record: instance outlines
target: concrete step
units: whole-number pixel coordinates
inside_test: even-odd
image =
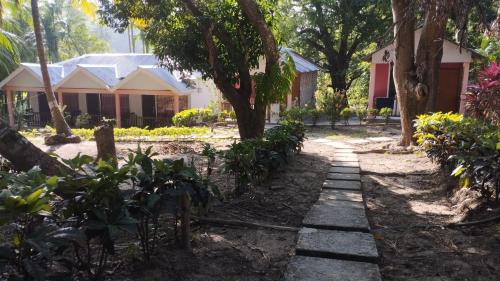
[[[299,232],[298,240],[296,248],[296,253],[299,255],[356,261],[363,262],[369,262],[376,263],[379,257],[374,239],[370,233],[366,233],[347,231],[328,230],[311,228],[302,228]]]
[[[306,215],[302,224],[305,227],[334,230],[350,231],[369,232],[370,228],[368,221],[366,217],[364,208],[349,207],[344,204],[314,204]]]
[[[327,189],[323,189],[318,200],[319,204],[323,201],[340,201],[361,202],[362,204],[363,200],[362,194],[360,191],[342,190]]]
[[[345,161],[335,160],[331,163],[332,167],[355,167],[359,168],[359,162],[357,161]]]
[[[331,169],[330,167],[329,173],[342,173],[355,174],[359,174],[360,172],[360,171],[359,167],[332,167]]]
[[[323,184],[323,188],[326,189],[350,190],[355,190],[360,191],[361,189],[361,182],[359,181],[336,180],[335,180],[326,180]]]
[[[287,281],[381,281],[378,265],[371,263],[358,262],[350,261],[302,256],[293,256],[288,265],[284,280]]]
[[[355,174],[339,173],[328,173],[327,178],[329,180],[337,180],[356,181],[360,181],[361,179],[359,174]]]

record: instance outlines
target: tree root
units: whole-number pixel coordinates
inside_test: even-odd
[[[274,225],[261,223],[248,222],[236,220],[226,220],[222,219],[210,218],[202,217],[204,218],[197,218],[196,220],[200,223],[202,223],[214,225],[231,226],[244,227],[261,228],[265,228],[277,230],[284,231],[298,232],[300,228],[294,227]]]

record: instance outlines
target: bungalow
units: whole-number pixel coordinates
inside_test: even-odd
[[[91,54],[48,65],[51,82],[59,104],[64,105],[72,120],[79,114],[87,113],[97,120],[103,117],[115,118],[118,126],[157,126],[166,125],[175,113],[190,106],[190,94],[193,90],[166,69],[157,67],[158,61],[153,55],[145,54]],[[28,96],[28,103],[33,112],[33,117],[27,122],[33,126],[42,126],[50,121],[50,112],[44,93],[44,88],[39,64],[27,63],[22,63],[18,68],[0,83],[0,88],[5,93],[10,125],[14,125],[14,115],[12,105],[14,92],[26,92]]]
[[[445,39],[443,42],[443,54],[439,74],[440,76],[438,94],[436,104],[436,111],[449,112],[449,111],[460,112],[464,112],[464,97],[467,87],[470,63],[476,58],[481,56],[469,49],[461,47],[455,43]],[[368,108],[378,108],[386,107],[393,108],[393,115],[399,115],[399,112],[396,100],[396,92],[392,73],[393,71],[393,62],[395,59],[395,45],[391,44],[379,49],[367,57],[366,60],[371,62],[370,74]],[[415,50],[418,45],[422,29],[420,28],[415,31]]]
[[[153,54],[88,54],[61,62],[48,65],[51,83],[59,104],[65,106],[65,112],[70,115],[70,125],[74,125],[76,117],[83,113],[89,114],[95,122],[105,117],[115,119],[118,127],[145,126],[155,127],[169,125],[174,114],[184,109],[206,107],[211,101],[220,101],[221,94],[208,82],[200,80],[200,75],[195,73],[187,79],[182,80],[167,69],[158,66],[158,60]],[[43,82],[39,64],[29,63],[21,63],[19,67],[0,83],[0,88],[5,95],[10,127],[15,125],[13,101],[19,92],[28,93],[28,106],[32,111],[27,120],[28,126],[43,126],[50,122],[50,112],[44,92]],[[298,75],[289,98],[289,107],[292,99],[302,105],[313,99],[316,86],[317,67],[289,49],[283,49],[291,55],[295,63]]]

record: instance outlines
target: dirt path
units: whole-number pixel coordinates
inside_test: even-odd
[[[456,229],[442,228],[407,228],[413,225],[429,225],[453,222],[472,218],[467,209],[478,205],[473,193],[469,192],[464,196],[455,195],[456,200],[451,203],[453,182],[439,171],[438,167],[430,162],[425,156],[416,154],[393,154],[383,153],[383,143],[357,146],[363,175],[362,180],[368,207],[368,214],[377,239],[377,245],[382,258],[380,268],[384,280],[417,280],[421,281],[448,280],[452,281],[467,280],[500,280],[500,228],[494,224]],[[488,217],[499,212],[499,209],[482,209],[472,213],[473,218]]]

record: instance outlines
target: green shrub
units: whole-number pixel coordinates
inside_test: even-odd
[[[318,108],[327,115],[330,121],[332,129],[335,127],[335,123],[338,120],[340,112],[345,104],[345,95],[341,92],[337,91],[336,93],[332,88],[328,87],[329,88],[318,90],[316,93],[316,99]]]
[[[264,133],[264,138],[260,139],[242,140],[241,142],[232,144],[229,149],[220,153],[224,163],[224,172],[235,176],[235,192],[237,195],[244,193],[252,182],[256,181],[258,182],[268,177],[270,173],[286,163],[291,154],[301,150],[305,136],[305,128],[302,122],[294,121],[284,121],[283,123],[268,130]]]
[[[75,126],[78,128],[87,128],[87,129],[92,127],[92,117],[88,113],[85,113],[81,114],[76,117]]]
[[[355,111],[357,118],[358,116],[359,124],[361,125],[363,120],[365,120],[367,118],[368,112],[366,108],[357,108]]]
[[[156,137],[169,136],[173,137],[195,135],[202,135],[208,133],[209,130],[208,127],[163,127],[152,129],[133,127],[129,128],[114,128],[114,134],[116,139],[125,139],[131,137]],[[77,135],[86,140],[90,140],[94,139],[94,129],[87,129],[81,128],[79,129],[72,129],[73,134]],[[27,130],[19,132],[24,136],[27,137],[34,137],[38,135],[41,130],[32,129],[34,130]],[[47,129],[47,133],[51,134],[55,134],[55,129],[50,127]]]
[[[234,111],[225,111],[227,110],[219,112],[218,117],[219,118],[217,118],[219,122],[222,122],[228,119],[234,120],[236,119],[236,115]]]
[[[379,113],[381,117],[385,118],[384,119],[385,124],[388,124],[389,119],[392,114],[392,109],[387,107],[383,107],[385,108],[381,108]]]
[[[416,131],[415,136],[420,147],[432,160],[449,169],[453,169],[452,175],[460,178],[460,185],[464,187],[470,187],[479,189],[485,198],[490,198],[493,193],[498,201],[500,190],[500,124],[486,124],[479,120],[470,118],[464,118],[461,114],[447,113],[434,113],[418,116],[416,123]]]
[[[203,123],[207,123],[213,121],[213,115],[212,110],[208,109],[198,109],[189,109],[176,113],[172,119],[173,124],[178,127],[191,127]]]
[[[288,109],[286,110],[281,113],[281,120],[298,121],[303,121],[305,117],[309,114],[308,109],[301,107],[295,106]]]
[[[349,108],[345,108],[340,111],[340,117],[344,120],[344,124],[347,125],[349,124],[349,117],[350,119],[353,113],[351,109]]]
[[[368,108],[368,116],[372,117],[370,118],[375,118],[377,117],[379,113],[378,109],[374,108],[370,108],[369,110]]]

